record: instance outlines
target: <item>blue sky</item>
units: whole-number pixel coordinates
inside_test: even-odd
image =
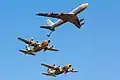
[[[28,0],[2,0],[0,3],[0,28],[1,26],[0,33],[1,38],[0,41],[1,46],[0,67],[0,80],[49,80],[73,80],[77,79],[82,80],[119,80],[120,78],[120,26],[119,22],[120,16],[119,17],[120,12],[119,10],[120,6],[119,5],[120,1],[118,0],[98,0],[95,1],[91,0],[74,0],[76,1],[68,0],[58,0],[60,1],[53,0],[47,1],[49,0],[36,0],[32,1]],[[88,9],[84,11],[80,14],[77,16],[80,18],[85,18],[85,24],[80,30],[76,28],[73,24],[69,23],[67,23],[59,27],[55,33],[48,39],[52,39],[51,45],[53,45],[60,49],[60,51],[58,52],[38,52],[36,56],[25,55],[17,51],[20,49],[24,49],[25,44],[17,40],[17,37],[23,37],[28,39],[33,38],[37,40],[42,41],[49,38],[45,35],[50,32],[48,30],[40,29],[39,26],[41,25],[45,25],[46,23],[46,19],[48,18],[42,17],[37,17],[35,14],[38,12],[68,12],[85,2],[89,3]],[[69,63],[73,65],[73,69],[74,68],[80,71],[77,73],[72,73],[64,75],[61,75],[55,78],[45,76],[40,73],[47,71],[46,70],[46,69],[39,64],[44,63],[60,65],[64,65]],[[51,20],[56,21],[56,18]]]

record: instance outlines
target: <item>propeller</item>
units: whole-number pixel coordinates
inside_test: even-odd
[[[75,69],[72,68],[71,70],[73,71]]]

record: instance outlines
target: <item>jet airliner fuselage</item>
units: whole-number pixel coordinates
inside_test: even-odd
[[[54,12],[50,13],[39,13],[35,15],[41,16],[50,17],[60,19],[54,23],[49,19],[48,20],[48,25],[42,26],[39,27],[43,28],[48,29],[52,31],[55,31],[55,28],[67,22],[73,23],[77,28],[80,28],[84,23],[84,19],[79,19],[81,20],[78,19],[77,14],[78,14],[87,8],[88,4],[89,3],[84,3],[86,4],[83,4],[79,6],[70,12],[68,13],[52,13]]]

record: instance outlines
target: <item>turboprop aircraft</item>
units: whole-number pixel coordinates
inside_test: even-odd
[[[75,70],[72,68],[71,70],[71,64],[67,64],[64,66],[63,67],[59,66],[55,66],[55,63],[54,65],[42,64],[40,65],[44,66],[48,68],[47,71],[48,72],[42,73],[44,75],[56,77],[56,75],[59,75],[64,73],[65,74],[69,72],[79,72]]]
[[[33,39],[29,40],[27,40],[23,38],[19,37],[20,38],[16,38],[21,41],[22,41],[27,44],[26,46],[26,50],[19,50],[19,51],[24,53],[25,54],[35,55],[36,52],[43,50],[44,51],[49,50],[54,51],[58,51],[58,49],[56,49],[56,48],[52,46],[48,46],[50,42],[50,40],[45,40],[42,42],[41,43],[37,41],[33,41]],[[30,47],[31,46],[34,48],[30,49]]]
[[[88,4],[89,3],[85,3],[81,5],[76,8],[70,12],[68,13],[53,13],[55,12],[49,13],[39,13],[35,14],[38,16],[42,16],[55,18],[60,19],[54,23],[55,22],[52,22],[49,18],[47,21],[48,25],[42,26],[39,27],[47,29],[51,30],[51,33],[47,36],[49,37],[52,33],[54,30],[55,32],[55,28],[67,22],[73,23],[76,27],[80,29],[81,27],[84,23],[84,19],[79,19],[81,20],[78,19],[77,14],[78,14],[87,8]]]

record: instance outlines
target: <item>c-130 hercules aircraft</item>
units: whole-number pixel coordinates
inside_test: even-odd
[[[43,63],[40,65],[47,67],[48,68],[47,71],[48,72],[42,73],[44,75],[56,77],[56,76],[64,73],[65,74],[71,72],[78,72],[78,71],[73,69],[73,67],[71,70],[72,65],[70,64],[65,64],[67,65],[60,67],[62,66],[55,66],[55,63],[54,65],[44,64]]]
[[[35,55],[36,52],[43,50],[44,51],[49,50],[54,51],[58,51],[58,49],[56,49],[56,48],[52,46],[48,46],[51,41],[49,40],[45,40],[42,42],[41,43],[37,41],[33,41],[33,39],[29,40],[27,40],[23,38],[19,37],[20,38],[16,38],[19,40],[25,43],[26,43],[26,49],[24,50],[20,50],[18,51],[25,53],[23,54]],[[30,46],[33,46],[32,50],[31,48],[30,50]]]
[[[54,23],[55,22],[53,22],[49,19],[47,20],[48,24],[49,25],[41,26],[39,27],[47,29],[51,30],[51,32],[48,36],[47,34],[48,38],[52,33],[54,30],[55,32],[55,28],[67,22],[73,23],[76,27],[80,29],[81,27],[84,23],[84,18],[79,20],[77,16],[77,14],[78,14],[87,8],[88,4],[89,3],[85,3],[81,5],[76,8],[70,12],[68,13],[53,13],[55,12],[49,13],[39,13],[35,14],[38,16],[42,16],[55,18],[60,19]]]

